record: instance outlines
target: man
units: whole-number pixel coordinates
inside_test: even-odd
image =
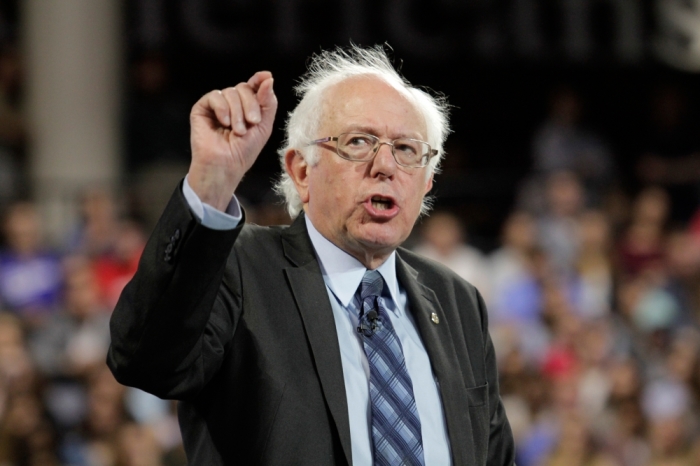
[[[112,344],[107,361],[119,381],[167,398],[180,399],[179,414],[185,449],[192,464],[347,464],[431,464],[440,465],[513,464],[513,440],[498,393],[494,352],[487,330],[486,311],[476,289],[447,270],[398,247],[407,237],[424,206],[447,131],[445,104],[412,87],[396,73],[382,50],[353,48],[317,55],[299,89],[302,99],[288,119],[286,145],[280,152],[284,174],[278,186],[296,219],[290,228],[264,228],[246,224],[233,193],[269,138],[277,105],[270,72],[257,72],[248,82],[203,96],[191,111],[192,164],[182,187],[177,189],[146,248],[136,276],[126,288],[112,317]]]

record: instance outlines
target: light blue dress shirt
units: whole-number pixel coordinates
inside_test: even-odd
[[[356,331],[359,313],[353,298],[358,288],[366,269],[359,261],[330,242],[317,231],[308,216],[305,216],[306,225],[322,271],[333,313],[339,342],[348,409],[351,438],[353,464],[357,466],[372,465],[371,410],[369,398],[369,367],[361,339]],[[392,299],[385,300],[395,330],[402,346],[408,372],[412,380],[417,410],[420,418],[425,462],[426,466],[451,465],[451,459],[444,414],[437,382],[432,371],[431,363],[411,315],[406,293],[399,285],[396,276],[396,257],[394,252],[378,269],[386,284]],[[190,187],[186,177],[183,187],[183,192],[192,210],[205,227],[221,230],[235,228],[242,218],[240,207],[234,196],[225,214],[202,202]]]

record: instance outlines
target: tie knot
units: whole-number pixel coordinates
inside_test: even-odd
[[[361,290],[360,294],[363,301],[366,297],[374,296],[380,296],[383,288],[384,282],[382,277],[380,273],[376,270],[367,270],[364,275],[361,284]]]

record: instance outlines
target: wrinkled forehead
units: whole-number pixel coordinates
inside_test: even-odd
[[[337,130],[345,126],[352,124],[375,126],[377,130],[384,130],[390,128],[400,132],[406,132],[405,136],[427,138],[427,130],[425,117],[410,91],[403,86],[388,82],[380,77],[373,75],[360,75],[349,77],[329,86],[321,96],[322,102],[319,128],[320,132]],[[324,133],[321,137],[328,136]]]

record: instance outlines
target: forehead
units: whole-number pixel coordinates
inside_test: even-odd
[[[323,113],[320,126],[320,137],[353,130],[360,130],[373,133],[381,137],[395,138],[400,137],[426,138],[426,121],[416,105],[410,98],[379,78],[371,76],[359,76],[347,79],[329,88],[324,95]]]

